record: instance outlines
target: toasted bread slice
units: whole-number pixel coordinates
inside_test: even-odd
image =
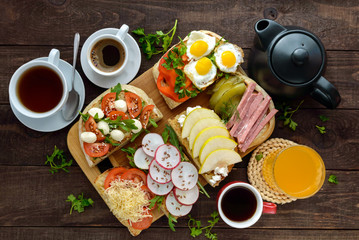
[[[170,109],[173,109],[181,104],[183,103],[181,102],[177,102],[170,98],[166,96],[160,92],[166,103]],[[200,31],[209,35],[216,38],[216,41],[222,40],[223,42],[226,40],[222,38],[222,37],[215,33],[207,30],[200,30]],[[153,74],[154,80],[157,84],[157,80],[159,75],[159,70],[158,70],[160,59],[154,66],[152,69],[153,69]],[[236,73],[241,74],[245,74],[243,70],[239,65]],[[178,43],[170,48],[167,52],[171,51],[174,47],[178,46],[181,43]],[[188,39],[188,38],[187,35],[183,40],[185,43]],[[242,56],[244,56],[243,50],[240,48],[239,48],[241,52]]]
[[[121,144],[117,146],[110,148],[109,152],[105,155],[101,157],[95,158],[88,156],[85,152],[83,147],[83,143],[80,136],[82,132],[85,132],[85,124],[81,116],[79,122],[79,136],[80,144],[85,156],[89,166],[93,167],[109,156],[116,151],[124,146],[130,141],[132,135],[131,131],[126,133],[124,139],[120,142],[115,142]],[[155,106],[150,116],[156,122],[163,118],[163,115],[157,107],[152,99],[148,97],[148,95],[141,89],[134,86],[128,85],[122,85],[122,89],[137,94],[145,103],[145,105],[155,105]],[[101,101],[104,96],[112,90],[108,89],[91,102],[84,110],[83,113],[86,114],[91,108],[96,107],[101,108]],[[124,99],[123,93],[121,93],[119,97]],[[148,127],[152,125],[149,124]]]
[[[184,112],[169,120],[168,119],[168,124],[173,128],[181,144],[185,148],[186,153],[199,170],[201,166],[199,159],[190,157],[191,156],[191,152],[187,138],[182,138],[182,129],[178,121],[178,117],[186,112]],[[275,126],[275,118],[272,118],[264,127],[256,137],[254,141],[253,141],[248,149],[245,153],[240,153],[241,157],[245,156],[257,146],[264,142],[265,140],[269,138],[273,131]],[[224,177],[219,181],[213,184],[209,181],[214,175],[214,171],[208,173],[202,174],[205,180],[213,187],[218,186],[220,182],[224,179]],[[239,77],[242,78],[243,82],[248,86],[253,80],[249,78],[242,74],[238,74]],[[268,95],[258,84],[255,89],[257,92],[261,92],[264,97]],[[268,108],[267,113],[271,111],[274,107],[272,99]],[[234,165],[228,165],[228,172],[230,172]]]

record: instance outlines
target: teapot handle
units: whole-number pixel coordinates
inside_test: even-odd
[[[327,80],[323,77],[321,76],[313,85],[314,89],[313,90],[310,94],[314,99],[328,108],[332,109],[336,108],[339,104],[341,100],[340,94],[339,93],[337,89]]]

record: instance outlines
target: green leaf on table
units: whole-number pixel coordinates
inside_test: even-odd
[[[215,211],[211,214],[212,219],[210,220],[208,220],[209,225],[207,226],[202,227],[201,221],[194,219],[190,214],[189,217],[188,226],[191,232],[191,236],[194,237],[200,236],[202,233],[204,229],[205,231],[205,237],[211,240],[217,240],[218,238],[216,233],[211,232],[212,229],[217,222],[218,224],[219,218],[218,213],[219,212]]]
[[[316,125],[316,127],[321,134],[325,134],[326,133],[325,129],[326,130],[324,126],[320,126]]]
[[[323,115],[320,115],[319,117],[322,122],[325,122],[329,120],[329,118]]]
[[[255,155],[255,159],[258,161],[259,161],[263,158],[263,154],[264,153],[260,152],[259,153]]]
[[[72,165],[73,160],[66,161],[66,160],[63,154],[63,150],[58,149],[57,146],[54,146],[54,150],[51,156],[46,155],[47,160],[45,161],[45,165],[49,164],[50,165],[50,169],[49,171],[53,174],[59,171],[60,170],[62,170],[68,173],[70,171],[66,168],[69,167]]]
[[[83,192],[82,194],[77,197],[79,198],[77,198],[72,194],[69,195],[66,201],[67,202],[71,202],[71,206],[70,213],[71,215],[73,210],[80,212],[78,213],[84,212],[85,208],[86,207],[91,206],[89,205],[93,206],[94,201],[90,198],[87,199],[83,197]]]
[[[330,175],[328,179],[328,182],[336,184],[338,184],[337,178],[338,177],[334,175]]]

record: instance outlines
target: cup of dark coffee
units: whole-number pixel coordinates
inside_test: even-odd
[[[106,76],[115,76],[120,74],[126,65],[128,60],[128,50],[124,40],[128,32],[129,28],[125,23],[115,35],[111,34],[104,34],[97,37],[90,43],[88,48],[87,55],[88,62],[93,71],[101,75]]]
[[[52,49],[49,54],[47,61],[34,59],[18,68],[11,78],[9,86],[9,95],[10,101],[16,110],[27,117],[34,118],[43,118],[51,116],[58,112],[62,107],[66,101],[68,96],[68,89],[66,80],[63,74],[58,67],[60,56],[58,49]]]
[[[263,213],[276,214],[276,205],[272,203],[263,202],[262,198],[258,190],[251,185],[247,183],[241,182],[231,182],[222,187],[217,196],[217,206],[219,214],[224,222],[230,226],[236,228],[246,228],[251,226],[257,222]]]

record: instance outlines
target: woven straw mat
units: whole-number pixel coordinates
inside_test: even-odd
[[[272,188],[266,183],[262,175],[262,168],[264,160],[269,154],[275,151],[281,150],[285,148],[293,145],[297,145],[296,143],[291,141],[280,138],[273,138],[268,140],[262,144],[253,152],[248,165],[247,172],[249,181],[254,187],[258,189],[262,197],[265,201],[269,201],[278,204],[283,204],[291,202],[297,200],[291,197]],[[255,156],[261,152],[263,156],[261,160],[256,160]]]

